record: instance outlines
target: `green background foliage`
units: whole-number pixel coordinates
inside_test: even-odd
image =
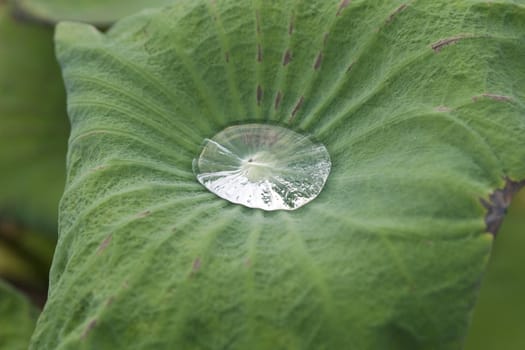
[[[171,4],[175,0],[73,0],[15,0],[17,7],[22,13],[31,18],[47,22],[54,23],[63,20],[71,20],[85,22],[102,26],[108,26],[118,19],[134,13],[148,7],[158,7]]]
[[[53,30],[32,24],[18,22],[10,16],[9,6],[0,4],[0,82],[0,167],[0,222],[3,217],[11,217],[43,232],[56,233],[58,210],[58,202],[63,191],[65,180],[65,157],[69,130],[66,112],[65,92],[58,65],[55,58],[53,44]]]
[[[34,302],[41,305],[47,294],[48,273],[56,239],[58,212],[58,202],[63,190],[65,181],[65,156],[69,130],[66,112],[64,87],[54,53],[52,29],[17,21],[11,15],[12,8],[3,2],[0,6],[0,229],[0,279],[6,280],[30,294]],[[2,314],[0,318],[7,323],[12,317],[8,314]]]
[[[88,25],[63,24],[57,29],[57,51],[66,82],[72,131],[68,156],[68,179],[61,205],[60,238],[52,269],[50,297],[32,340],[32,348],[252,348],[455,349],[461,346],[493,238],[485,229],[485,209],[479,200],[505,185],[505,178],[525,179],[524,101],[525,93],[525,10],[519,4],[460,1],[445,4],[430,2],[334,1],[319,2],[279,1],[181,1],[170,9],[153,11],[121,21],[105,35]],[[279,123],[314,135],[328,147],[334,166],[324,192],[312,203],[298,211],[269,213],[239,207],[218,199],[196,183],[190,168],[203,140],[231,124],[251,120]]]
[[[525,276],[522,271],[525,264],[525,257],[521,251],[525,244],[525,190],[522,190],[513,203],[498,235],[495,241],[490,262],[486,274],[483,279],[480,296],[474,312],[473,318],[466,344],[466,350],[491,350],[495,349],[520,350],[525,348],[525,335],[523,331],[525,327],[525,304],[522,299],[525,294]]]
[[[0,280],[0,349],[13,350],[24,350],[28,348],[30,336],[33,331],[38,314],[36,308],[23,296]]]

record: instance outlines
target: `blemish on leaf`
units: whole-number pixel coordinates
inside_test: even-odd
[[[262,48],[260,44],[258,44],[257,47],[257,60],[258,62],[262,62],[263,57]]]
[[[407,8],[407,4],[402,4],[391,13],[387,19],[386,22],[387,25],[391,23],[399,13],[400,13]]]
[[[455,36],[457,37],[453,37],[445,39],[440,40],[435,43],[431,45],[432,50],[434,50],[434,52],[438,53],[445,47],[456,43],[465,38],[467,37],[465,36]]]
[[[246,258],[248,259],[245,259],[244,264],[247,268],[250,268],[252,266],[252,262],[250,258]]]
[[[296,104],[293,111],[292,112],[290,121],[293,121],[297,113],[301,107],[304,101],[304,96],[301,96],[299,100]]]
[[[257,105],[260,106],[262,101],[263,95],[263,91],[261,86],[259,84],[257,87],[256,97],[257,99]]]
[[[260,13],[257,9],[256,11],[256,29],[257,33],[260,33],[261,32],[260,17]]]
[[[313,67],[315,69],[313,70],[318,70],[322,64],[323,56],[322,52],[319,52],[317,56],[316,60]]]
[[[343,10],[350,4],[351,0],[342,0],[339,6],[338,10],[336,14],[336,16],[340,16]]]
[[[145,211],[140,213],[135,216],[138,218],[144,218],[150,215],[151,213],[151,211],[147,210]]]
[[[525,186],[525,180],[518,182],[507,179],[506,180],[505,188],[496,190],[490,195],[488,200],[481,198],[480,200],[482,204],[488,211],[485,218],[486,227],[486,231],[496,235],[501,225],[508,208],[511,203],[513,197],[521,188]]]
[[[326,47],[329,35],[329,33],[325,33],[323,37],[323,47]]]
[[[348,73],[352,70],[355,63],[355,61],[351,63],[348,67],[346,71],[346,73]]]
[[[230,56],[229,52],[225,52],[225,60],[228,64],[230,60]]]
[[[279,108],[281,101],[282,97],[282,93],[279,91],[276,96],[275,99],[275,101],[274,106],[276,110]]]
[[[98,320],[94,319],[93,320],[92,319],[84,330],[81,336],[82,339],[85,339],[89,334],[96,326],[97,325],[97,321]]]
[[[435,109],[436,111],[441,112],[448,112],[452,111],[452,108],[446,106],[440,105],[442,106],[437,106]]]
[[[197,257],[194,261],[192,267],[192,274],[193,274],[199,271],[201,267],[201,261],[200,257]]]
[[[293,15],[290,20],[288,31],[288,34],[291,35],[293,34],[295,27],[294,29],[294,25],[295,19]]]
[[[291,61],[292,60],[292,56],[290,51],[288,48],[285,53],[283,59],[283,66],[287,66]]]
[[[475,96],[472,98],[474,102],[476,102],[482,98],[488,98],[496,101],[505,102],[511,102],[512,100],[512,98],[508,96],[502,95],[493,94],[489,93],[485,93],[479,96]]]
[[[112,239],[112,235],[109,235],[109,236],[105,238],[103,242],[99,246],[97,254],[101,254],[107,247],[110,243]]]

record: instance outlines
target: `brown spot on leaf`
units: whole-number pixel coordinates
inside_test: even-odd
[[[194,261],[192,267],[192,273],[195,273],[199,271],[201,267],[201,261],[200,257],[197,257]]]
[[[225,60],[228,64],[230,60],[230,56],[229,52],[225,52]]]
[[[293,34],[294,30],[294,25],[295,19],[293,15],[290,20],[288,31],[288,34],[291,35]]]
[[[294,121],[293,120],[301,107],[304,101],[304,96],[301,96],[299,100],[296,104],[293,111],[292,112],[291,116],[290,121]]]
[[[283,57],[283,66],[287,66],[291,61],[292,59],[292,55],[289,49],[287,49]]]
[[[276,110],[279,108],[281,101],[282,97],[282,93],[279,91],[276,96],[275,99],[275,101],[274,106]]]
[[[444,47],[454,44],[467,37],[465,36],[455,36],[457,37],[453,37],[440,40],[435,43],[431,45],[432,50],[437,53],[441,51]]]
[[[98,320],[94,319],[93,320],[92,319],[84,330],[81,336],[82,339],[85,339],[89,334],[96,326],[97,325],[97,321]]]
[[[402,4],[391,13],[387,19],[386,22],[387,25],[391,23],[399,13],[400,13],[407,8],[407,4]]]
[[[486,227],[486,231],[496,235],[501,225],[505,215],[514,195],[523,187],[525,186],[525,180],[518,182],[507,179],[504,189],[497,189],[490,195],[488,200],[481,198],[480,200],[482,204],[488,211],[485,218]]]
[[[261,86],[259,84],[257,87],[256,97],[257,99],[257,105],[260,106],[262,102],[263,95],[263,91]]]
[[[496,101],[505,102],[511,102],[512,100],[512,98],[508,96],[502,95],[493,94],[489,93],[485,93],[479,96],[475,96],[472,98],[474,102],[476,102],[482,98],[488,98]]]
[[[328,41],[329,35],[329,33],[325,33],[323,37],[323,47],[326,47]]]
[[[258,44],[257,47],[257,60],[258,62],[262,62],[263,56],[262,48],[260,44]]]
[[[323,53],[321,52],[319,52],[317,56],[316,60],[313,67],[315,69],[313,70],[318,70],[320,67],[322,63],[323,57]]]
[[[355,61],[351,63],[348,67],[346,71],[348,73],[352,70],[355,63]]]
[[[339,6],[338,10],[336,14],[336,16],[340,16],[343,10],[350,4],[351,0],[342,0]]]
[[[107,236],[104,240],[100,245],[98,249],[97,254],[101,254],[108,246],[110,243],[112,239],[112,235]]]

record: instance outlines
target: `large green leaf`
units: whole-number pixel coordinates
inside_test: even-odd
[[[10,15],[8,5],[0,5],[0,95],[0,224],[7,216],[9,220],[17,219],[30,226],[56,234],[58,205],[65,184],[65,158],[69,131],[65,103],[65,91],[54,53],[51,29],[14,20]]]
[[[24,350],[28,347],[30,338],[34,328],[37,316],[37,310],[25,297],[18,293],[10,287],[6,285],[0,279],[0,349],[4,350]]]
[[[525,7],[511,2],[452,1],[448,2],[420,1],[408,4],[397,1],[186,1],[169,9],[153,11],[121,21],[105,35],[87,25],[64,23],[56,30],[57,50],[66,82],[72,130],[68,160],[68,180],[61,204],[60,237],[52,269],[50,296],[32,339],[32,349],[122,348],[167,349],[456,349],[461,346],[494,235],[509,197],[525,176]],[[255,121],[279,123],[313,135],[327,147],[334,165],[323,192],[313,202],[295,211],[265,212],[230,204],[200,186],[192,173],[192,159],[200,154],[200,143],[233,123]]]
[[[72,20],[86,22],[102,26],[106,26],[125,16],[130,15],[145,8],[152,7],[159,7],[173,3],[174,0],[77,0],[73,1],[69,0],[15,0],[19,11],[28,16],[41,21],[53,23],[63,20]]]

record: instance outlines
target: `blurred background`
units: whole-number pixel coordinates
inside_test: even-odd
[[[491,259],[482,283],[478,304],[475,308],[471,327],[466,344],[466,350],[525,350],[525,213],[525,190],[522,189],[514,199],[500,230],[495,240]]]
[[[0,0],[0,350],[25,349],[36,318],[46,299],[48,283],[48,273],[57,236],[57,206],[65,181],[65,158],[69,128],[66,113],[66,103],[63,84],[54,56],[53,39],[53,23],[59,19],[78,19],[105,27],[118,18],[142,7],[167,4],[171,0],[105,0],[70,2],[29,0],[20,2],[26,7],[15,6],[10,2]],[[525,190],[522,190],[515,198],[495,242],[492,257],[482,284],[479,302],[474,312],[471,330],[466,340],[466,350],[525,350],[525,224]],[[108,3],[113,7],[111,12],[105,7]]]

